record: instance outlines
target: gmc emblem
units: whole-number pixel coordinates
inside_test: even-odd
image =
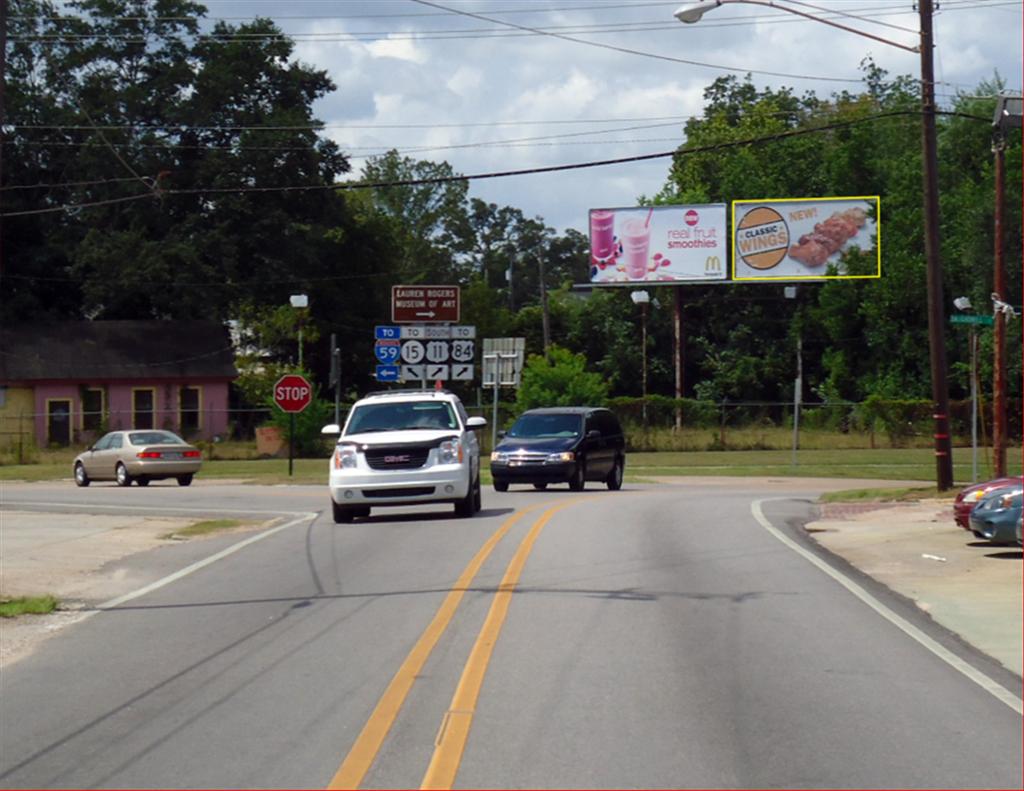
[[[383,457],[383,462],[392,464],[409,462],[411,457],[407,454],[403,455],[389,455]]]

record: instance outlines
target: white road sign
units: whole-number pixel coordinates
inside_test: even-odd
[[[475,346],[473,340],[453,340],[451,343],[451,359],[456,362],[463,363],[473,362],[475,354]]]
[[[403,361],[410,364],[415,364],[419,363],[424,359],[425,353],[425,347],[419,340],[407,340],[402,342],[401,351],[401,356]]]
[[[426,380],[449,380],[449,366],[445,364],[427,364],[425,366]]]
[[[451,365],[451,380],[470,381],[474,380],[474,365],[470,364],[465,364],[457,363]]]
[[[429,362],[436,363],[441,363],[446,362],[449,358],[449,342],[440,340],[429,341],[426,345],[426,358]]]
[[[421,364],[417,364],[413,365],[401,365],[401,378],[405,381],[419,381],[424,379],[425,375],[425,365]]]

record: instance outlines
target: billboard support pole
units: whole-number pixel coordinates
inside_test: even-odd
[[[675,397],[676,401],[675,414],[675,431],[681,431],[683,424],[683,416],[682,401],[684,389],[684,360],[685,362],[683,331],[683,289],[682,285],[675,285],[674,290],[674,317],[673,326],[675,381]]]

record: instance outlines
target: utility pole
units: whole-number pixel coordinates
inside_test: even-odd
[[[550,322],[545,277],[544,251],[542,249],[538,256],[540,291],[542,311],[542,324],[543,346],[545,357],[548,353],[550,344]]]
[[[5,143],[3,130],[6,122],[5,107],[6,63],[7,39],[8,11],[8,0],[0,0],[0,186],[3,186],[3,169],[2,165]],[[0,277],[4,270],[3,232],[2,225],[4,219],[0,216]],[[0,190],[0,215],[3,211],[2,200],[3,192]]]
[[[936,134],[935,84],[933,58],[933,0],[918,0],[920,26],[922,141],[925,245],[930,362],[932,386],[937,489],[943,491],[953,488],[953,468],[950,433],[946,351],[944,342],[943,291],[939,229],[938,170]]]
[[[1005,445],[1006,423],[1005,331],[1007,318],[1003,310],[997,310],[994,315],[993,404],[993,448],[995,477],[1006,477],[1006,452]],[[994,275],[993,290],[998,300],[1006,301],[1006,276],[1003,250],[1004,164],[1005,139],[1000,129],[996,134],[993,146],[995,161]]]

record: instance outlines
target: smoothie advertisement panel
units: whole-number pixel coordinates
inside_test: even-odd
[[[733,224],[732,277],[733,281],[812,279],[816,280],[877,278],[881,276],[880,237],[880,201],[878,196],[828,198],[737,200],[732,203]]]
[[[590,281],[594,284],[609,284],[725,280],[727,276],[727,208],[725,204],[591,209],[589,213],[591,256]]]

